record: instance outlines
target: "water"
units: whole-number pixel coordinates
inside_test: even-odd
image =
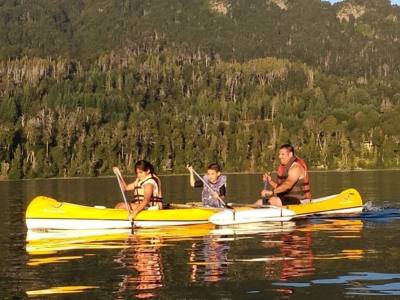
[[[92,205],[111,206],[121,198],[115,178],[59,180],[45,180],[14,182],[0,182],[0,242],[1,248],[0,271],[0,299],[120,299],[273,299],[284,298],[303,299],[328,297],[332,299],[351,298],[371,298],[398,299],[400,295],[400,252],[398,248],[400,232],[400,207],[398,203],[400,171],[370,171],[366,172],[316,172],[311,174],[312,186],[315,197],[333,194],[351,186],[359,190],[370,210],[358,218],[312,219],[294,222],[257,224],[230,228],[215,228],[209,225],[163,229],[92,232],[92,236],[45,235],[46,239],[37,239],[39,234],[27,237],[24,214],[27,205],[32,198],[38,195],[47,195],[63,201]],[[228,176],[228,195],[231,202],[245,203],[252,202],[257,198],[262,187],[261,175],[235,174]],[[201,192],[189,187],[188,176],[162,177],[165,197],[172,202],[198,201]]]

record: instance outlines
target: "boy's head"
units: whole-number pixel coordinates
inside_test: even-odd
[[[210,182],[214,182],[213,183],[217,181],[219,176],[221,175],[221,168],[219,164],[217,163],[211,163],[207,168],[207,174],[210,181]]]

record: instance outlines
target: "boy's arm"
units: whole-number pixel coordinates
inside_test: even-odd
[[[190,173],[190,185],[191,187],[195,187],[195,183],[196,181],[194,177],[194,174],[193,169],[191,165],[188,165],[186,166]]]
[[[219,192],[219,196],[225,203],[226,191],[226,186],[225,184],[220,188]]]
[[[190,172],[190,185],[191,187],[195,187],[196,180],[195,180],[193,172]]]

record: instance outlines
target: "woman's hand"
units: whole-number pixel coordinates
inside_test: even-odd
[[[132,222],[133,221],[138,213],[138,211],[136,210],[134,210],[130,212],[129,214],[129,218]]]

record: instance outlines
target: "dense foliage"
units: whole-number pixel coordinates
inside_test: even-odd
[[[65,176],[93,176],[110,173],[112,165],[121,165],[130,173],[134,160],[143,157],[153,162],[160,172],[181,172],[188,161],[199,167],[213,161],[220,161],[226,171],[259,171],[276,166],[276,149],[282,143],[290,141],[313,168],[348,169],[358,168],[399,167],[400,124],[396,118],[400,112],[400,103],[399,44],[398,8],[390,6],[386,0],[350,1],[354,5],[365,5],[367,12],[362,16],[340,22],[336,14],[346,3],[334,6],[317,0],[285,1],[288,9],[280,9],[273,1],[203,1],[113,1],[109,0],[84,2],[18,1],[0,0],[0,150],[1,175],[11,178]],[[209,8],[222,3],[219,15]]]

